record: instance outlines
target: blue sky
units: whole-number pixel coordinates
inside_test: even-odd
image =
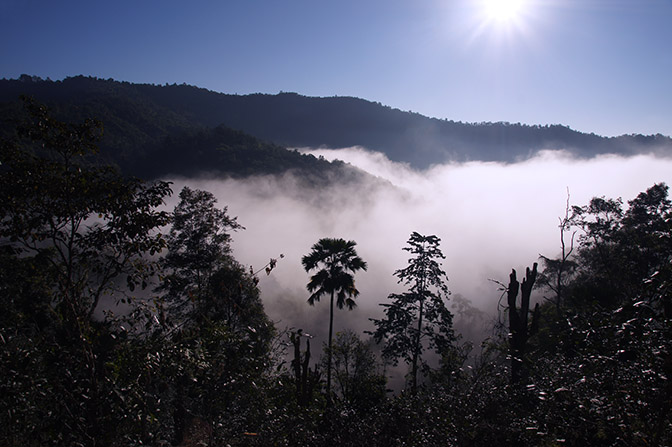
[[[23,73],[56,79],[80,74],[142,83],[186,83],[225,93],[272,93],[292,91],[311,96],[354,96],[434,117],[468,122],[505,121],[532,124],[563,124],[582,131],[609,136],[632,133],[672,135],[672,0],[527,0],[511,20],[498,20],[486,15],[484,0],[285,0],[153,1],[0,0],[0,77],[15,78]]]

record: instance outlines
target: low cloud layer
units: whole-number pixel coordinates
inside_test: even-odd
[[[280,328],[299,327],[315,335],[319,344],[326,336],[328,324],[328,299],[309,307],[305,287],[309,276],[302,268],[300,260],[320,237],[337,237],[356,240],[358,254],[368,262],[369,270],[356,274],[356,284],[361,293],[355,311],[338,310],[335,315],[335,331],[350,328],[359,332],[373,329],[368,319],[382,316],[380,305],[390,293],[402,290],[392,272],[407,265],[407,253],[402,250],[412,230],[442,238],[441,247],[446,258],[442,265],[449,276],[449,290],[470,300],[475,307],[494,316],[501,293],[489,278],[505,282],[512,267],[521,270],[538,260],[539,255],[556,256],[560,250],[558,218],[564,214],[568,188],[572,205],[585,205],[593,196],[622,197],[626,202],[656,182],[672,183],[672,160],[643,155],[634,157],[601,156],[590,160],[577,160],[561,152],[544,152],[525,162],[509,164],[475,162],[435,166],[422,173],[361,148],[336,150],[311,150],[311,154],[344,160],[386,181],[370,185],[336,185],[327,190],[301,191],[292,177],[277,178],[263,177],[241,180],[175,180],[176,191],[184,184],[214,192],[220,203],[247,229],[234,234],[234,254],[239,261],[258,270],[270,259],[285,255],[270,276],[260,273],[260,285],[267,312]]]

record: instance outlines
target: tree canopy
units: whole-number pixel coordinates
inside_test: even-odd
[[[336,297],[336,307],[341,309],[345,306],[351,311],[356,305],[354,299],[360,294],[356,288],[353,274],[360,270],[367,270],[367,263],[358,256],[355,247],[357,242],[333,238],[323,238],[313,245],[310,253],[302,257],[302,264],[307,272],[318,269],[316,273],[312,275],[306,287],[311,294],[308,300],[309,305],[314,305],[324,295],[330,296],[330,306],[329,329],[327,356],[327,396],[330,400],[331,386],[331,381],[333,322],[333,316],[334,298]]]
[[[408,261],[408,266],[395,272],[399,282],[409,287],[409,291],[399,294],[390,294],[387,298],[393,302],[380,304],[385,308],[385,318],[380,320],[372,320],[377,330],[372,334],[377,342],[384,341],[383,355],[395,365],[400,357],[411,366],[411,388],[413,393],[417,393],[419,369],[428,366],[422,355],[427,347],[437,354],[447,356],[455,340],[452,324],[452,313],[448,310],[446,303],[449,293],[446,283],[448,279],[446,274],[441,268],[439,261],[445,257],[439,247],[440,239],[434,235],[426,236],[413,232],[403,250],[408,251],[412,256]]]

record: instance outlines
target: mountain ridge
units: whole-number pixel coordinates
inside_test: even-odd
[[[117,165],[125,175],[148,179],[201,176],[243,178],[255,176],[292,174],[303,187],[326,187],[336,181],[344,183],[357,182],[369,177],[366,173],[344,162],[330,161],[258,139],[241,131],[224,126],[207,127],[146,100],[131,97],[127,91],[119,92],[117,83],[101,83],[96,81],[98,87],[107,87],[94,93],[89,90],[89,97],[75,97],[72,93],[53,88],[49,81],[30,80],[31,89],[20,89],[20,95],[48,106],[51,116],[63,122],[78,123],[90,118],[96,119],[102,123],[104,131],[98,145],[100,150],[96,159],[100,162]],[[16,130],[31,119],[16,88],[16,84],[7,89],[7,82],[0,81],[0,138],[10,141],[21,139]]]
[[[344,96],[324,97],[311,97],[289,92],[274,94],[257,93],[244,95],[222,93],[184,84],[161,85],[132,83],[81,76],[69,77],[59,81],[43,80],[33,76],[23,75],[17,80],[0,80],[0,102],[9,102],[18,92],[29,94],[46,103],[67,104],[95,113],[96,106],[111,115],[127,114],[139,134],[155,137],[159,134],[167,135],[193,128],[211,129],[221,125],[244,132],[262,140],[286,147],[317,147],[336,148],[358,146],[381,152],[394,161],[407,163],[420,170],[435,164],[453,161],[482,161],[515,162],[531,157],[540,150],[565,150],[578,157],[588,158],[601,154],[635,155],[639,153],[672,154],[672,138],[659,134],[646,136],[635,134],[607,137],[577,131],[562,125],[531,125],[503,122],[489,123],[465,123],[428,117],[412,112],[406,112],[364,99]],[[109,126],[115,126],[115,115],[101,118]]]

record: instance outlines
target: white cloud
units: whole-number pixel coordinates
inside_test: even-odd
[[[356,311],[336,311],[335,331],[349,327],[359,331],[373,329],[368,318],[381,316],[380,303],[385,302],[387,294],[401,290],[392,272],[407,265],[407,252],[401,251],[412,231],[440,236],[446,259],[443,264],[449,278],[449,288],[471,300],[481,310],[494,314],[501,293],[489,279],[506,280],[511,268],[522,270],[538,260],[539,254],[554,256],[559,252],[558,217],[564,215],[568,187],[573,205],[584,205],[594,196],[621,197],[628,201],[656,182],[672,183],[672,160],[643,155],[634,157],[603,156],[588,160],[577,160],[562,152],[544,152],[524,162],[509,164],[475,162],[435,166],[422,173],[361,148],[315,150],[310,152],[328,159],[339,158],[390,182],[385,185],[336,185],[326,190],[300,191],[294,178],[259,177],[243,180],[188,180],[190,186],[212,191],[246,229],[233,235],[234,254],[240,262],[258,269],[281,253],[285,255],[269,277],[262,272],[260,284],[267,312],[281,326],[300,327],[321,337],[326,337],[328,302],[321,302],[312,308],[306,303],[308,274],[303,271],[300,260],[320,237],[340,237],[357,241],[357,252],[368,262],[369,271],[356,274],[357,286],[361,293]],[[179,190],[185,180],[176,181],[175,189]],[[315,353],[319,344],[313,344]]]

